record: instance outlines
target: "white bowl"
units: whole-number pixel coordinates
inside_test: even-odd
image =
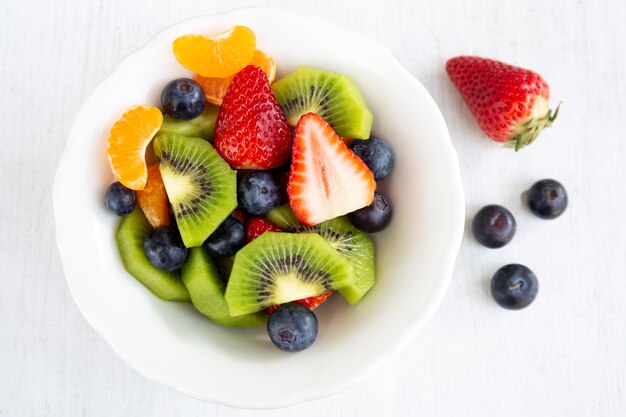
[[[57,242],[69,289],[81,313],[126,363],[148,378],[174,388],[196,398],[244,408],[270,408],[281,407],[334,394],[353,385],[407,345],[440,304],[450,280],[464,225],[464,201],[458,161],[442,116],[427,90],[385,49],[367,37],[320,18],[269,8],[251,8],[186,20],[164,30],[136,52],[126,58],[113,73],[97,87],[78,112],[56,174],[54,196]],[[130,105],[145,103],[158,105],[160,91],[169,79],[191,75],[175,61],[171,48],[172,40],[185,33],[217,33],[239,23],[251,27],[257,35],[258,48],[275,58],[281,76],[300,66],[313,66],[349,75],[357,82],[374,115],[373,132],[391,141],[397,160],[392,176],[384,181],[383,188],[394,202],[394,218],[388,229],[376,235],[377,284],[355,308],[336,295],[318,310],[320,329],[317,341],[310,349],[296,354],[281,352],[270,344],[264,328],[232,329],[215,326],[187,304],[160,301],[123,269],[113,237],[119,218],[106,211],[103,204],[104,189],[113,181],[106,155],[106,139],[111,125]]]

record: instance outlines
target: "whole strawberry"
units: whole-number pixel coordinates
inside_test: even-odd
[[[218,116],[214,136],[214,147],[233,169],[269,169],[285,165],[291,154],[291,146],[292,140],[290,130],[282,110],[278,104],[270,87],[267,76],[260,68],[253,66],[247,66],[235,75],[225,95]]]
[[[448,60],[446,64],[447,73],[463,97],[484,133],[497,142],[504,142],[518,150],[532,143],[543,129],[551,126],[558,114],[558,106],[554,113],[549,108],[550,93],[548,84],[540,75],[532,71],[507,64],[499,61],[473,56],[460,56]]]

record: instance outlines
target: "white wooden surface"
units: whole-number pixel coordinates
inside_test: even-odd
[[[57,1],[3,0],[0,9],[1,151],[0,260],[3,270],[0,297],[0,416],[333,416],[626,416],[626,162],[626,145],[623,120],[626,115],[626,3],[620,0],[584,1],[382,1],[206,1],[180,0],[105,1],[61,0]],[[508,247],[496,251],[481,248],[467,235],[460,252],[453,283],[436,316],[400,356],[359,385],[341,395],[278,411],[251,412],[200,402],[144,379],[120,361],[80,316],[67,291],[55,246],[51,201],[52,176],[74,114],[87,95],[125,55],[149,39],[159,29],[186,17],[240,6],[271,4],[327,16],[340,24],[367,33],[391,49],[401,62],[425,84],[443,111],[461,161],[469,217],[483,204],[498,203],[511,207],[518,220],[518,235]],[[479,54],[530,67],[543,74],[552,87],[553,101],[564,101],[559,121],[528,150],[516,154],[489,142],[481,134],[444,73],[445,59],[460,54]],[[516,261],[532,267],[540,279],[539,299],[528,309],[519,313],[502,310],[489,298],[488,279],[500,265]],[[571,205],[562,218],[550,223],[533,218],[521,204],[520,195],[533,181],[545,177],[557,177],[569,189]]]

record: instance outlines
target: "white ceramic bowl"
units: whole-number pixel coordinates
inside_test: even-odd
[[[186,20],[164,30],[136,52],[126,58],[113,73],[97,87],[78,112],[56,174],[54,197],[57,241],[69,289],[82,314],[126,363],[147,377],[197,398],[243,408],[274,408],[331,395],[355,384],[393,355],[398,353],[432,315],[448,287],[464,225],[464,201],[458,162],[441,113],[424,87],[385,49],[362,34],[352,32],[326,20],[277,9],[253,8]],[[352,308],[339,296],[333,297],[317,311],[321,329],[313,347],[296,354],[281,352],[270,344],[264,328],[231,329],[215,326],[187,304],[160,301],[123,269],[113,237],[119,219],[105,210],[103,203],[104,190],[113,180],[105,153],[107,133],[114,122],[130,105],[144,103],[158,105],[161,88],[171,79],[191,75],[175,61],[170,45],[177,36],[188,33],[216,33],[237,24],[250,26],[257,35],[258,47],[276,59],[279,77],[300,66],[314,66],[354,77],[374,115],[373,132],[388,139],[396,152],[396,164],[392,176],[384,181],[384,189],[394,202],[394,218],[389,228],[375,236],[376,248],[377,284],[361,302]]]

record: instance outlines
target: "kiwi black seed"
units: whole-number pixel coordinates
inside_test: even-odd
[[[366,103],[364,98],[354,80],[344,75],[308,67],[301,67],[277,81],[272,86],[275,96],[282,108],[290,125],[295,126],[302,115],[311,112],[319,115],[330,124],[339,136],[347,138],[369,139],[373,116]]]
[[[236,174],[220,156],[210,143],[200,138],[192,138],[172,133],[161,133],[153,140],[154,148],[162,177],[183,242],[188,247],[199,246],[218,227],[237,205],[236,190]]]
[[[235,257],[233,268],[226,288],[225,297],[232,317],[259,311],[267,307],[317,295],[344,287],[353,283],[355,279],[351,264],[332,247],[327,241],[317,234],[305,233],[286,233],[266,232],[239,251]]]
[[[357,304],[374,284],[375,280],[374,245],[367,235],[355,228],[345,216],[326,221],[312,227],[308,227],[300,224],[288,204],[272,209],[267,215],[268,219],[285,231],[297,233],[314,233],[318,234],[328,241],[333,247],[351,263],[355,276],[355,281],[339,290],[340,294],[351,304]]]

